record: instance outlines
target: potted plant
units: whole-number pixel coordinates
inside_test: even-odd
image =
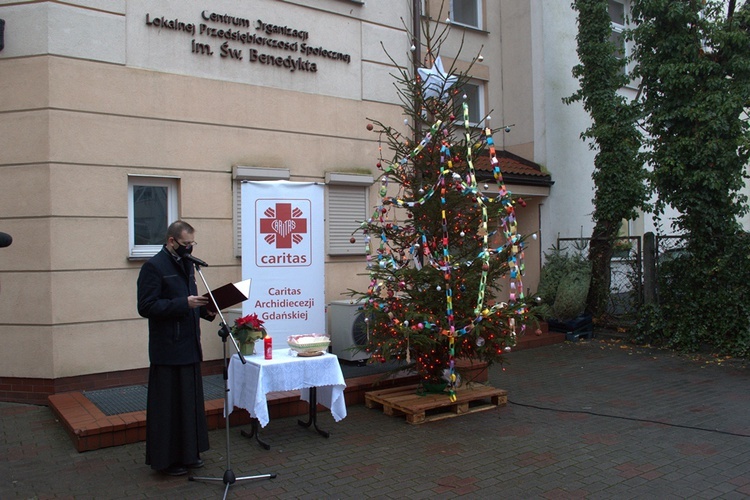
[[[256,313],[236,319],[231,329],[231,333],[237,342],[243,355],[252,355],[255,351],[255,341],[267,337],[267,333],[263,325],[264,321],[258,318]]]
[[[613,244],[613,258],[625,258],[629,257],[631,250],[633,246],[632,242],[626,238],[620,238],[615,240]]]

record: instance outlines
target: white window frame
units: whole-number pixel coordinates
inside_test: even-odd
[[[450,5],[450,19],[453,24],[479,29],[483,29],[483,23],[482,0],[451,0]],[[469,8],[474,7],[476,18],[476,25],[456,20],[455,15],[456,10],[454,5],[458,2],[462,2],[464,8]]]
[[[629,55],[628,46],[626,41],[624,38],[624,32],[626,28],[625,24],[621,24],[613,20],[610,13],[611,28],[612,34],[609,39],[612,39],[612,35],[616,35],[620,37],[622,44],[622,58],[627,59]],[[623,9],[623,22],[625,22],[628,10],[627,9],[628,5],[624,1],[618,0],[609,0],[608,7],[610,2],[621,5]],[[628,75],[628,67],[627,64],[623,67],[623,73]]]
[[[352,235],[369,216],[369,192],[374,180],[373,176],[368,174],[360,174],[328,172],[325,177],[326,187],[326,202],[325,206],[326,228],[326,248],[327,254],[332,256],[351,255],[362,255],[366,253],[364,242],[351,243]]]
[[[290,180],[290,170],[285,168],[269,168],[237,165],[232,167],[233,187],[233,217],[234,239],[234,251],[235,257],[242,258],[242,234],[241,230],[242,226],[241,213],[241,185],[243,181],[265,181],[286,180]]]
[[[478,127],[486,114],[485,110],[486,92],[486,82],[473,79],[466,82],[462,88],[461,95],[454,96],[455,103],[454,106],[456,118],[456,124],[460,126],[464,125],[462,106],[464,100],[462,95],[466,95],[466,90],[468,86],[478,89],[476,99],[478,105],[477,116],[472,116],[470,105],[469,125],[473,127]]]
[[[167,188],[167,226],[179,218],[179,205],[178,201],[179,185],[179,178],[175,177],[164,177],[133,175],[128,175],[128,218],[129,240],[129,258],[139,259],[144,258],[150,258],[160,251],[164,243],[152,245],[135,245],[135,223],[134,186],[146,186],[163,187]]]

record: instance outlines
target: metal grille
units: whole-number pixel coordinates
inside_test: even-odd
[[[607,310],[607,318],[616,325],[631,323],[643,301],[642,241],[640,237],[632,236],[615,238],[615,248],[610,265],[610,292]],[[575,252],[580,251],[587,259],[591,238],[558,238],[557,243],[559,249],[564,252]]]
[[[84,391],[83,395],[88,399],[101,411],[108,416],[137,411],[142,411],[146,409],[147,393],[147,386],[143,385],[97,390],[91,391]]]

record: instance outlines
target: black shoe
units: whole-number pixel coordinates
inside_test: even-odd
[[[196,462],[188,464],[185,465],[185,467],[192,469],[202,468],[204,466],[204,462],[202,459],[198,458]]]
[[[179,465],[174,465],[162,470],[161,472],[167,475],[174,476],[179,476],[187,474],[187,468]]]

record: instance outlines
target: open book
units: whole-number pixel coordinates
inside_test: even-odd
[[[229,283],[211,291],[220,311],[240,303],[248,299],[250,294],[251,278],[237,283]],[[218,312],[208,293],[202,296],[209,298],[209,303],[206,307],[209,312]]]

